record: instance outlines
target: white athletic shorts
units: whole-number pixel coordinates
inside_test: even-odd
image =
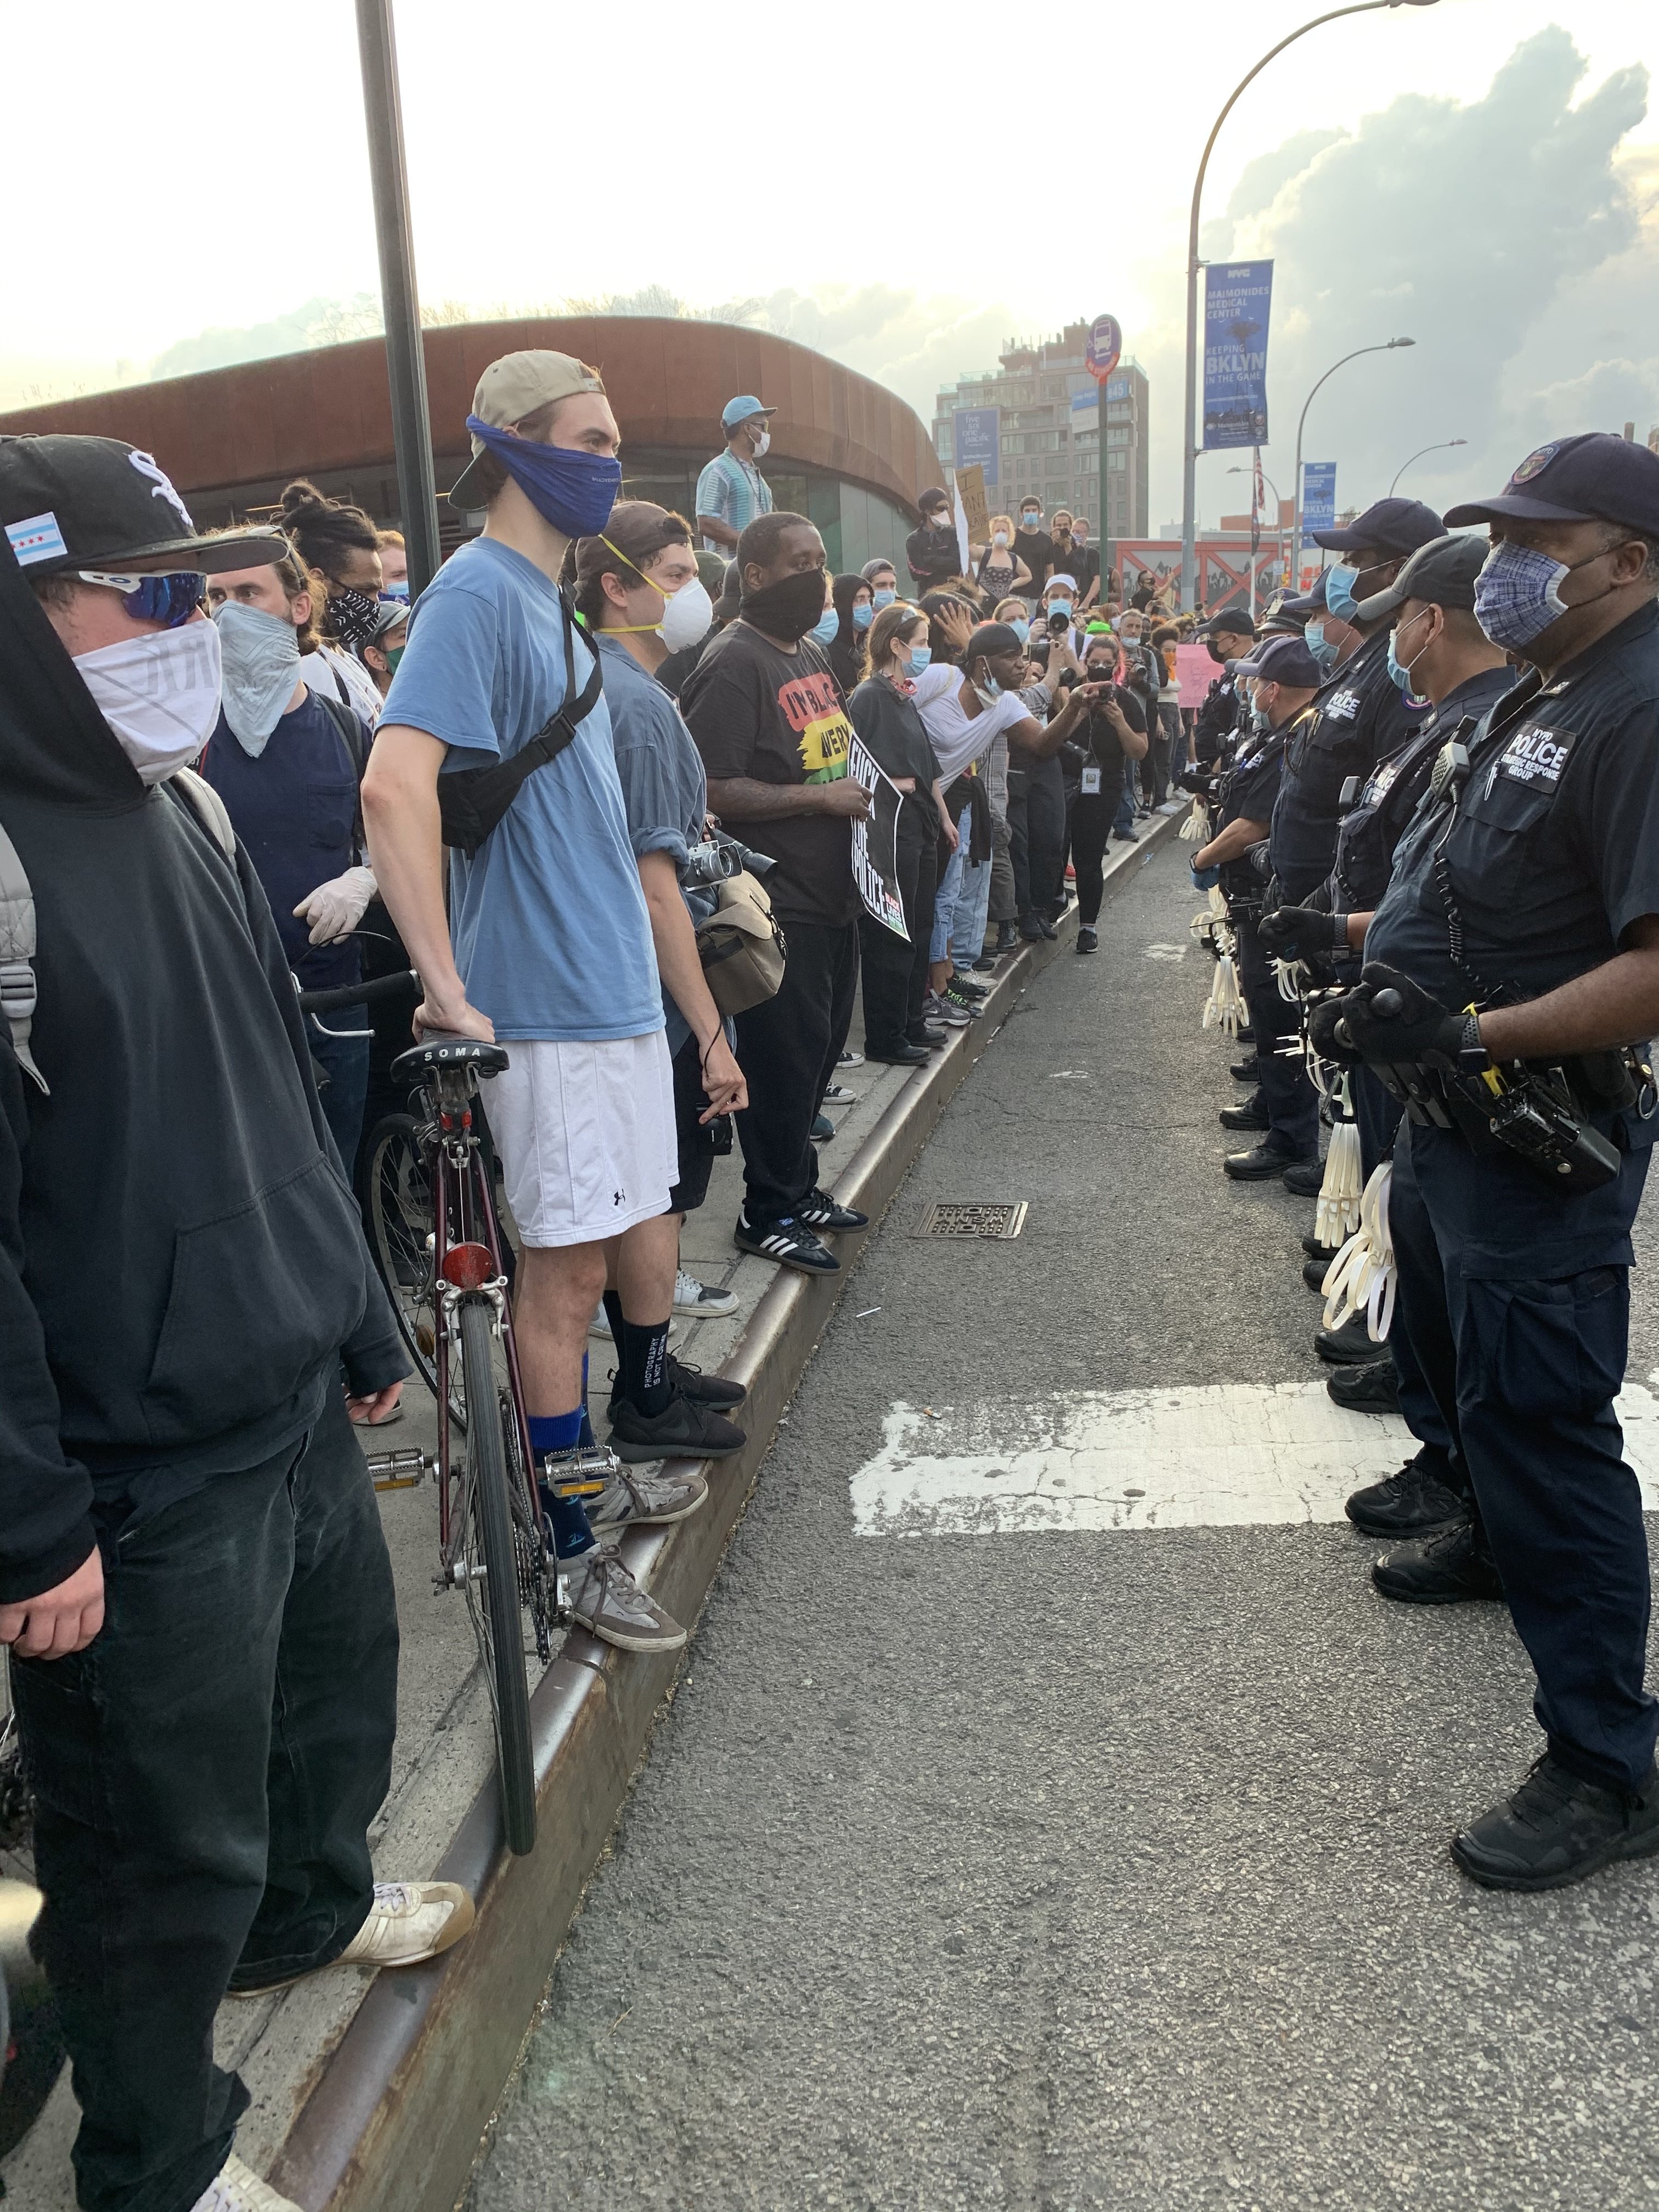
[[[480,1089],[489,1127],[502,1165],[506,1193],[522,1244],[538,1248],[597,1243],[665,1212],[678,1169],[672,1066],[663,1031],[599,1042],[503,1040],[511,1065]]]

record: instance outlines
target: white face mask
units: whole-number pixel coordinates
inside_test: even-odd
[[[673,592],[666,595],[660,633],[669,651],[676,652],[697,643],[707,635],[713,620],[713,601],[700,578],[694,577]]]
[[[754,459],[757,460],[767,453],[769,449],[770,441],[769,429],[763,429],[752,442],[752,452]]]
[[[221,641],[222,702],[227,722],[246,755],[256,759],[262,754],[300,680],[298,635],[291,622],[262,611],[228,599],[216,612],[213,622]]]
[[[221,657],[218,631],[210,621],[191,620],[175,629],[137,635],[76,657],[76,665],[99,710],[145,785],[155,785],[198,757],[217,722],[221,696]]]
[[[1006,547],[1008,543],[1008,537],[1006,532],[999,531],[994,534],[993,543],[996,547],[1000,548]]]

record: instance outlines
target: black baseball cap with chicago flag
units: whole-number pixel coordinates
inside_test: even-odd
[[[118,439],[65,434],[0,436],[0,521],[18,564],[33,576],[91,570],[123,574],[215,573],[270,564],[291,550],[279,531],[252,530],[200,533],[172,482],[150,455]]]
[[[1451,527],[1504,520],[1571,522],[1595,520],[1610,521],[1659,538],[1659,454],[1611,432],[1581,434],[1540,446],[1516,467],[1503,493],[1489,500],[1464,503],[1448,512],[1446,522]]]

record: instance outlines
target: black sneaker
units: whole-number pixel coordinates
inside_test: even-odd
[[[744,1432],[712,1407],[677,1391],[659,1414],[645,1416],[625,1396],[612,1401],[610,1446],[619,1459],[632,1465],[668,1458],[701,1459],[729,1455],[741,1449],[747,1440]]]
[[[1266,1131],[1271,1124],[1266,1103],[1259,1099],[1253,1099],[1243,1103],[1229,1106],[1219,1110],[1218,1121],[1224,1128],[1242,1131]],[[1285,1162],[1281,1155],[1281,1168]]]
[[[1040,921],[1040,926],[1042,937],[1046,941],[1057,941],[1058,931],[1054,920],[1043,916]]]
[[[1368,1365],[1379,1357],[1379,1344],[1370,1336],[1367,1320],[1357,1313],[1340,1328],[1334,1331],[1322,1328],[1315,1334],[1314,1347],[1318,1356],[1334,1365]]]
[[[1398,1382],[1398,1371],[1391,1356],[1364,1365],[1335,1368],[1327,1376],[1326,1389],[1332,1401],[1349,1410],[1381,1414],[1397,1413],[1401,1411]]]
[[[1033,914],[1027,916],[1019,925],[1018,933],[1020,940],[1030,943],[1043,942],[1045,933],[1041,919]]]
[[[726,1410],[741,1404],[746,1397],[746,1387],[720,1375],[706,1373],[696,1365],[678,1361],[671,1352],[666,1358],[666,1377],[672,1389],[698,1403]],[[614,1419],[616,1409],[623,1397],[620,1373],[612,1370],[609,1414]]]
[[[949,1033],[945,1029],[924,1021],[918,1029],[906,1031],[906,1042],[920,1047],[929,1052],[942,1050],[948,1042]]]
[[[964,988],[963,979],[954,975],[938,996],[941,1006],[948,1014],[953,1012],[958,1016],[965,1015],[971,1019],[979,1018],[982,1011],[978,994]]]
[[[1267,1180],[1280,1176],[1287,1165],[1287,1153],[1270,1143],[1265,1143],[1248,1152],[1227,1156],[1224,1161],[1224,1170],[1231,1179],[1244,1181]]]
[[[1322,1184],[1324,1171],[1324,1164],[1316,1154],[1304,1160],[1297,1161],[1285,1169],[1281,1178],[1285,1188],[1294,1195],[1316,1197]]]
[[[981,1002],[990,994],[991,987],[975,981],[968,971],[957,969],[951,980],[955,988],[972,1000]]]
[[[1445,1528],[1467,1516],[1466,1503],[1438,1479],[1421,1450],[1396,1473],[1382,1481],[1358,1490],[1346,1499],[1345,1510],[1351,1522],[1364,1534],[1381,1537],[1420,1536]]]
[[[840,1262],[808,1227],[789,1216],[773,1222],[750,1223],[742,1211],[732,1233],[736,1248],[809,1274],[826,1274],[840,1272]]]
[[[816,1144],[826,1143],[833,1139],[836,1133],[835,1125],[827,1115],[820,1112],[813,1120],[810,1132],[811,1139]]]
[[[930,1056],[927,1047],[912,1044],[907,1040],[901,1040],[897,1044],[885,1048],[866,1042],[866,1056],[869,1062],[913,1067],[927,1064]]]
[[[981,951],[981,955],[973,963],[974,970],[977,973],[984,973],[994,969],[997,963],[997,955],[994,951]]]
[[[816,1188],[796,1204],[793,1217],[816,1232],[846,1233],[869,1226],[869,1216],[859,1210],[841,1205],[833,1196]]]
[[[1637,1791],[1617,1790],[1574,1775],[1548,1752],[1535,1763],[1524,1784],[1506,1803],[1492,1809],[1459,1834],[1451,1845],[1454,1858],[1470,1877],[1490,1887],[1532,1892],[1566,1887],[1614,1863],[1641,1858],[1659,1851],[1659,1767],[1652,1768]]]
[[[1322,1295],[1324,1291],[1324,1279],[1329,1268],[1331,1255],[1326,1255],[1304,1260],[1302,1271],[1304,1281],[1307,1287]]]
[[[1372,1583],[1382,1595],[1400,1601],[1419,1604],[1449,1604],[1476,1600],[1501,1600],[1504,1593],[1495,1565],[1484,1551],[1478,1551],[1472,1523],[1465,1518],[1430,1535],[1399,1543],[1376,1562],[1371,1570]]]
[[[1075,948],[1077,954],[1091,954],[1097,952],[1098,948],[1098,935],[1096,927],[1087,925],[1079,925]]]
[[[1003,921],[998,925],[994,951],[1000,956],[1013,952],[1018,948],[1019,934],[1015,923],[1012,921]]]

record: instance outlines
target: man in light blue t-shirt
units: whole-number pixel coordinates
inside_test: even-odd
[[[730,399],[722,411],[722,425],[726,439],[726,450],[709,461],[700,473],[695,496],[697,525],[704,548],[732,557],[743,529],[757,516],[773,512],[772,493],[756,465],[769,448],[769,416],[774,410],[752,394]]]
[[[591,1442],[585,1402],[586,1334],[622,1233],[665,1212],[678,1170],[672,1080],[650,921],[629,836],[606,708],[592,653],[556,582],[573,538],[604,527],[621,480],[617,428],[598,374],[565,355],[535,350],[506,356],[483,371],[468,423],[474,457],[449,495],[453,506],[489,509],[484,532],[452,556],[410,611],[407,645],[386,699],[362,796],[380,890],[423,984],[416,1030],[501,1041],[511,1063],[487,1085],[486,1109],[520,1244],[514,1323],[538,1473],[556,1475],[556,1455]],[[635,1583],[608,1534],[621,1526],[680,1519],[707,1495],[702,1479],[617,1473],[589,1510],[543,1492],[575,1616],[598,1637],[632,1650],[676,1649],[685,1632]],[[471,854],[451,853],[449,915],[444,910],[440,777],[513,760],[564,707],[575,724],[573,741],[523,779],[507,811]]]

